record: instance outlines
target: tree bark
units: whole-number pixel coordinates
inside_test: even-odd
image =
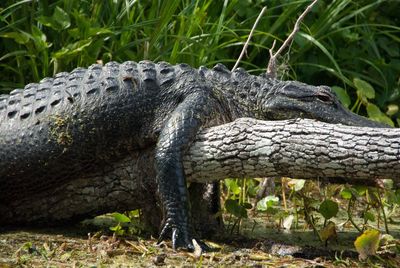
[[[307,179],[329,179],[338,181],[364,184],[379,179],[392,179],[396,182],[400,182],[400,130],[393,128],[366,128],[329,124],[307,119],[300,119],[280,121],[262,121],[249,118],[241,118],[231,123],[214,127],[204,130],[200,133],[184,159],[185,171],[188,179],[200,182],[206,182],[231,177],[237,178],[272,177],[287,177]]]

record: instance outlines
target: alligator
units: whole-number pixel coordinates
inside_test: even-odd
[[[161,203],[163,219],[159,242],[171,237],[173,249],[181,248],[193,250],[193,238],[206,250],[207,246],[195,234],[190,213],[190,201],[181,157],[201,129],[230,122],[241,117],[250,117],[263,120],[277,120],[295,118],[310,118],[326,122],[357,126],[382,127],[382,125],[352,113],[342,106],[328,86],[313,86],[295,81],[285,81],[252,75],[240,68],[230,71],[221,63],[210,69],[203,67],[196,69],[186,64],[171,65],[165,62],[154,63],[150,61],[128,61],[122,63],[110,62],[104,65],[95,64],[87,68],[77,68],[70,72],[57,73],[53,78],[45,78],[38,83],[32,83],[0,97],[0,225],[32,224],[81,219],[85,216],[128,208],[133,202],[147,208],[148,214],[155,213],[147,203],[151,200]],[[209,192],[215,192],[215,187],[200,185],[201,191],[194,190],[204,195],[203,200],[210,200]],[[198,199],[192,206],[200,204]]]

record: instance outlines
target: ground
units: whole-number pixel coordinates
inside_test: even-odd
[[[8,229],[0,231],[0,268],[9,267],[152,267],[156,266],[165,267],[307,267],[370,267],[371,262],[364,263],[359,261],[353,245],[357,232],[347,231],[338,234],[338,241],[330,243],[327,248],[318,241],[311,231],[298,231],[287,233],[269,226],[257,219],[252,218],[243,225],[241,236],[226,233],[223,237],[217,237],[208,243],[217,249],[213,252],[200,254],[172,250],[169,242],[157,246],[155,238],[132,236],[121,238],[116,237],[105,229],[101,231],[97,228],[79,225],[61,228],[21,229]],[[391,256],[391,263],[400,263],[400,259],[396,256]],[[386,267],[385,262],[377,262],[375,267]]]

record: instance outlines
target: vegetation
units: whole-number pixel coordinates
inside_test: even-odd
[[[263,1],[204,1],[171,1],[69,1],[65,0],[51,1],[3,1],[0,12],[1,66],[4,70],[0,78],[2,91],[8,90],[59,72],[79,66],[87,66],[99,60],[106,62],[112,60],[123,61],[128,59],[137,60],[145,59],[164,60],[172,63],[185,62],[194,66],[205,65],[211,66],[217,62],[232,65],[249,33],[255,18],[261,9]],[[357,112],[363,112],[364,107],[372,118],[383,121],[396,123],[399,112],[397,103],[400,99],[399,73],[400,69],[400,58],[399,19],[396,12],[399,3],[395,1],[377,1],[367,0],[359,1],[342,0],[338,1],[320,1],[307,17],[289,52],[282,61],[281,78],[291,78],[314,84],[327,84],[335,87],[345,104]],[[268,1],[269,8],[259,25],[242,66],[253,72],[261,72],[265,70],[268,52],[273,40],[283,41],[292,28],[297,15],[309,1]]]
[[[185,62],[196,67],[201,65],[212,66],[219,61],[232,67],[249,33],[255,19],[265,2],[260,0],[234,0],[230,1],[192,0],[113,1],[43,0],[37,1],[23,0],[18,2],[6,0],[0,4],[0,66],[2,70],[0,77],[0,89],[4,92],[62,71],[71,70],[78,66],[87,66],[97,61],[107,62],[111,60],[117,61],[150,59],[156,61],[164,60],[172,63]],[[400,5],[398,1],[369,0],[353,1],[348,0],[328,1],[321,0],[307,16],[289,51],[281,60],[280,77],[298,80],[313,84],[326,84],[334,87],[344,104],[356,112],[369,115],[373,119],[398,125],[400,92],[399,80],[400,64],[400,24],[397,12]],[[264,72],[273,40],[280,42],[285,39],[292,28],[297,16],[310,1],[304,0],[293,1],[273,0],[268,2],[268,9],[259,24],[247,52],[247,56],[242,62],[242,66],[254,73]]]
[[[255,74],[265,72],[270,48],[275,39],[280,44],[292,30],[295,20],[309,2],[305,0],[290,1],[286,0],[226,0],[222,1],[202,0],[109,0],[99,1],[57,0],[21,1],[3,0],[0,4],[0,94],[62,71],[69,71],[78,66],[88,66],[93,63],[100,62],[150,59],[155,61],[184,62],[196,67],[203,65],[210,67],[219,62],[233,66],[258,14],[264,5],[269,5],[259,24],[240,66]],[[320,0],[305,19],[289,50],[280,59],[279,77],[283,79],[294,79],[315,85],[323,84],[332,86],[344,105],[355,112],[394,126],[400,126],[400,18],[398,14],[400,2],[387,0],[334,1]],[[335,237],[330,224],[340,213],[344,213],[346,220],[343,227],[349,224],[362,233],[372,226],[384,232],[389,230],[389,223],[395,221],[397,208],[400,203],[400,192],[387,185],[382,189],[336,186],[322,187],[311,182],[285,180],[277,186],[276,194],[260,201],[257,207],[261,214],[274,221],[282,228],[299,227],[300,218],[315,231],[317,237],[325,243]],[[253,180],[227,180],[225,184],[225,208],[232,216],[232,231],[241,226],[241,219],[247,218],[251,200],[257,190],[258,182]],[[288,209],[278,210],[276,205],[283,203]],[[119,223],[113,231],[123,233]]]

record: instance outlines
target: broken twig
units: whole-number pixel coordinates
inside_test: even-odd
[[[260,12],[253,26],[245,44],[244,45],[240,55],[237,60],[234,66],[231,71],[234,71],[238,66],[247,49],[248,45],[256,27],[263,14],[267,8],[268,7],[263,7],[263,8]]]
[[[276,60],[277,58],[288,45],[293,41],[295,34],[299,31],[300,27],[300,24],[304,18],[310,11],[315,4],[316,4],[318,0],[314,0],[311,4],[307,6],[307,7],[301,15],[300,15],[295,24],[293,30],[275,54],[273,52],[276,40],[274,40],[274,42],[270,50],[269,49],[270,57],[270,58],[267,69],[267,73],[268,77],[275,78],[276,78]]]

